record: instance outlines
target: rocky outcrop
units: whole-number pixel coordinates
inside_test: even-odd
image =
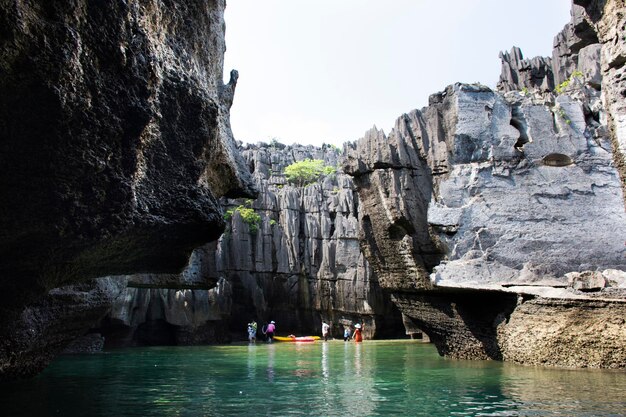
[[[149,343],[141,332],[155,316],[164,323],[161,328],[153,327],[155,337],[167,339],[165,343],[185,344],[185,340],[167,335],[182,331],[195,333],[204,344],[224,341],[232,332],[234,339],[245,337],[246,323],[254,319],[261,323],[276,320],[280,334],[319,334],[322,321],[329,322],[333,336],[342,337],[344,327],[358,322],[363,323],[366,337],[390,337],[404,334],[400,314],[381,287],[360,250],[358,238],[359,203],[350,177],[339,171],[303,187],[289,184],[282,172],[289,164],[306,159],[322,159],[327,167],[337,167],[341,156],[340,150],[331,146],[316,147],[273,143],[245,146],[242,153],[260,191],[259,198],[254,201],[225,200],[224,207],[232,210],[247,203],[260,217],[259,223],[248,223],[236,209],[224,234],[217,243],[198,249],[183,276],[185,286],[196,282],[192,277],[209,282],[219,281],[223,286],[218,303],[205,295],[215,291],[190,287],[185,290],[129,290],[104,324],[107,329],[117,323],[117,331],[101,329],[111,343],[129,344],[129,339],[139,343]],[[203,331],[205,325],[223,331],[216,339],[207,338]],[[130,281],[143,287],[147,281],[146,277],[133,277]],[[194,312],[212,310],[215,314],[199,316]],[[179,319],[194,316],[195,323]],[[145,310],[151,311],[152,317],[147,317]]]
[[[501,350],[503,359],[533,365],[544,365],[574,367],[610,368],[626,368],[626,347],[623,342],[626,338],[626,304],[623,298],[616,300],[590,300],[554,299],[538,297],[533,299],[522,300],[505,322],[500,323],[498,327],[498,343]]]
[[[557,35],[554,39],[552,57],[535,57],[531,59],[524,59],[522,52],[519,47],[513,47],[510,52],[501,52],[502,69],[497,89],[504,92],[513,91],[539,90],[545,92],[551,92],[558,86],[569,79],[577,71],[584,72],[584,80],[589,84],[599,88],[601,78],[599,72],[600,63],[599,52],[601,45],[583,7],[574,4],[572,8],[571,19]]]
[[[510,52],[501,52],[500,57],[502,64],[501,76],[497,86],[498,90],[505,91],[540,89],[542,91],[552,91],[555,86],[555,78],[553,72],[552,59],[544,57],[535,57],[531,59],[524,59],[521,49],[517,47],[513,47]]]
[[[0,276],[0,353],[0,373],[14,373],[7,368],[21,365],[12,358],[24,356],[12,350],[22,343],[14,339],[14,330],[25,305],[38,305],[49,290],[95,277],[140,272],[180,272],[194,248],[221,235],[224,225],[218,200],[221,196],[254,195],[254,186],[233,141],[229,124],[229,111],[237,78],[236,72],[231,73],[231,82],[223,85],[224,23],[224,0],[179,2],[164,1],[126,1],[104,2],[46,0],[27,2],[3,1],[0,10],[0,163],[4,174],[0,177]],[[38,366],[25,365],[30,371]]]
[[[23,309],[11,324],[11,333],[5,335],[0,343],[0,356],[2,360],[2,379],[9,379],[32,376],[43,369],[50,361],[70,344],[83,335],[90,327],[95,327],[108,312],[112,304],[125,291],[127,283],[124,277],[108,277],[91,280],[78,284],[52,290],[42,300]]]
[[[599,46],[598,41],[598,36],[589,21],[583,8],[573,3],[571,13],[571,20],[566,24],[561,32],[554,38],[552,58],[552,63],[555,85],[559,85],[568,79],[575,70],[579,69],[579,63],[584,62],[588,52],[584,49],[592,45]],[[593,65],[598,65],[599,61],[593,60]]]
[[[531,364],[626,368],[624,348],[626,293],[621,287],[621,278],[610,281],[605,277],[626,275],[624,244],[626,217],[620,176],[614,165],[615,157],[592,61],[597,45],[582,53],[583,45],[579,45],[576,65],[596,81],[570,76],[558,95],[545,90],[546,81],[529,77],[510,78],[501,90],[522,89],[502,94],[479,85],[456,84],[431,97],[427,108],[401,116],[388,136],[376,129],[367,132],[364,138],[349,146],[345,169],[354,179],[362,205],[360,237],[364,251],[384,289],[390,290],[407,323],[425,331],[441,353],[456,358],[501,359]],[[502,66],[523,62],[514,49],[515,60],[505,53]]]
[[[625,23],[623,2],[617,0],[613,1],[575,0],[572,6],[571,19],[554,39],[552,58],[536,57],[530,60],[524,60],[520,49],[514,47],[510,53],[501,53],[502,71],[498,85],[498,91],[551,91],[557,88],[559,92],[584,84],[602,93],[603,113],[594,117],[609,129],[614,149],[614,161],[622,178],[626,178],[626,129],[623,124],[626,119],[624,73],[626,54],[623,39]],[[623,190],[626,196],[626,180]]]
[[[318,332],[322,321],[328,322],[335,337],[342,336],[344,326],[359,322],[364,323],[364,334],[368,337],[382,337],[400,334],[402,328],[400,315],[389,301],[389,296],[380,289],[378,277],[373,274],[359,247],[358,234],[358,222],[360,203],[354,192],[354,186],[350,177],[339,171],[304,187],[293,186],[286,181],[283,171],[289,164],[309,158],[323,160],[326,166],[335,167],[339,165],[341,151],[333,146],[314,147],[297,145],[284,147],[276,143],[274,146],[249,146],[242,152],[262,193],[252,206],[263,216],[257,233],[252,233],[241,217],[235,213],[229,231],[218,241],[216,273],[228,279],[239,296],[237,322],[244,323],[251,317],[262,321],[277,320],[283,332]],[[231,202],[227,205],[231,207],[241,202]]]
[[[109,313],[98,325],[98,330],[104,336],[107,347],[154,345],[191,345],[230,342],[229,325],[232,300],[232,292],[230,284],[223,279],[211,290],[158,288],[143,288],[129,287],[115,300]]]
[[[614,148],[616,165],[622,177],[623,191],[626,196],[626,143],[626,43],[624,39],[626,31],[626,7],[623,1],[617,0],[574,0],[575,4],[584,8],[586,21],[590,23],[596,33],[601,45],[600,53],[600,70],[602,81],[603,102],[607,113],[607,122]]]

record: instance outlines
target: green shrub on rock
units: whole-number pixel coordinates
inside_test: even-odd
[[[581,71],[575,70],[570,76],[570,77],[557,86],[556,85],[555,91],[558,95],[564,93],[569,86],[572,81],[576,78],[583,79],[584,75]]]
[[[230,220],[236,211],[238,212],[242,219],[248,226],[251,233],[255,233],[258,231],[261,221],[261,217],[252,207],[252,200],[246,200],[245,204],[239,206],[231,209],[227,210],[223,217],[227,220]]]
[[[336,167],[324,165],[324,161],[317,159],[306,159],[302,161],[295,162],[285,168],[284,173],[288,181],[298,186],[303,186],[308,185],[318,180],[323,175],[330,175],[336,172]]]

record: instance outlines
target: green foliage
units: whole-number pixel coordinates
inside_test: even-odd
[[[585,76],[584,75],[581,71],[575,70],[570,76],[567,80],[564,81],[555,88],[555,92],[558,94],[562,94],[567,88],[570,84],[575,78],[582,78]]]
[[[336,172],[336,168],[331,166],[324,166],[323,169],[323,174],[327,176],[335,173]]]
[[[237,206],[238,207],[227,210],[223,217],[227,220],[230,220],[236,211],[238,212],[242,219],[248,226],[251,233],[255,233],[258,231],[261,221],[261,217],[252,207],[253,200],[246,200],[245,204]]]
[[[559,116],[564,120],[566,124],[570,125],[571,123],[571,121],[568,116],[564,109],[562,107],[558,107],[558,108],[556,111]]]
[[[276,223],[276,220],[272,219],[270,221],[270,226],[272,226],[276,225],[277,221]]]
[[[527,87],[523,87],[521,90],[521,93],[525,96],[529,94],[529,89]]]
[[[330,175],[336,172],[336,168],[331,166],[326,166],[322,160],[316,159],[304,159],[306,160],[296,162],[286,167],[284,173],[288,181],[299,186],[303,186],[311,184],[319,179],[323,175]]]

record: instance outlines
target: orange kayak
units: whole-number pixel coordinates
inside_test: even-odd
[[[285,336],[275,336],[274,335],[273,340],[281,342],[315,342],[313,341],[318,340],[321,338],[318,336],[305,336],[297,337],[293,336],[293,337],[289,336],[283,337]]]

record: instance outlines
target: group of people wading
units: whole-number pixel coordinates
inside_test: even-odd
[[[354,332],[351,332],[350,326],[344,326],[344,331],[343,338],[344,342],[352,339],[356,342],[362,342],[362,325],[358,323],[354,325]],[[330,325],[323,321],[322,326],[322,337],[326,342],[330,336]]]
[[[267,342],[272,343],[276,327],[275,325],[275,321],[271,321],[270,323],[263,326],[261,330],[264,335]],[[253,320],[252,322],[248,323],[247,328],[248,338],[249,342],[254,343],[256,342],[257,330],[257,323]]]
[[[358,323],[354,325],[354,330],[352,333],[349,326],[344,326],[344,331],[343,338],[344,342],[348,341],[352,339],[356,342],[362,342],[363,339],[362,334],[362,325]],[[276,330],[275,321],[270,321],[270,323],[263,326],[261,330],[265,336],[265,340],[269,343],[272,343],[275,331]],[[247,326],[248,339],[250,343],[255,343],[257,336],[257,323],[253,319]],[[329,339],[331,326],[327,323],[322,321],[322,338],[326,341]]]

